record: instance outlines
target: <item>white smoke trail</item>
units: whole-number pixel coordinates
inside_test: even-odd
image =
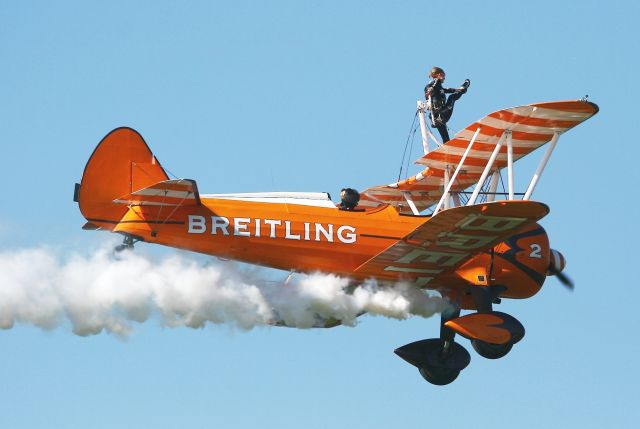
[[[56,328],[68,320],[75,335],[91,335],[105,331],[125,336],[131,331],[134,322],[142,323],[157,314],[164,326],[201,328],[208,323],[228,323],[247,330],[260,325],[284,324],[300,328],[310,328],[325,320],[336,320],[351,326],[355,325],[357,316],[364,312],[399,319],[417,315],[428,317],[445,309],[445,300],[403,284],[384,287],[371,280],[352,290],[348,279],[326,274],[299,275],[286,284],[259,280],[259,273],[241,269],[235,264],[221,263],[203,264],[185,256],[177,255],[156,259],[133,252],[124,252],[115,259],[109,246],[85,256],[76,253],[63,258],[60,253],[46,248],[0,251],[0,329],[9,329],[16,323],[30,324],[45,329]]]

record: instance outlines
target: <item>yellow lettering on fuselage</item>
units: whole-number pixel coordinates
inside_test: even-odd
[[[452,231],[444,231],[439,234],[436,240],[424,241],[421,246],[412,245],[404,248],[401,254],[396,253],[394,258],[390,265],[385,266],[384,271],[390,271],[416,275],[415,284],[419,287],[423,287],[429,284],[433,277],[471,257],[473,253],[486,248],[490,243],[495,242],[501,232],[515,229],[521,224],[527,221],[528,218],[491,216],[480,214],[470,214],[456,224]],[[434,276],[422,276],[429,273]]]

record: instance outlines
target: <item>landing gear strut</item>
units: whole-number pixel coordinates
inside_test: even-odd
[[[115,247],[114,250],[116,253],[120,253],[124,250],[131,250],[134,248],[134,244],[138,242],[142,241],[142,239],[133,235],[127,234],[124,237],[123,243]]]
[[[471,293],[479,313],[488,313],[499,314],[503,319],[502,327],[508,327],[511,334],[512,340],[504,344],[495,344],[477,339],[471,339],[472,348],[481,356],[488,359],[498,359],[507,355],[511,350],[514,344],[521,340],[524,336],[525,332],[523,327],[518,320],[505,313],[493,312],[493,303],[500,303],[498,296],[503,289],[495,286],[491,287],[472,287]]]

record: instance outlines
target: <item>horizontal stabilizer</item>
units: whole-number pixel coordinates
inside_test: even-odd
[[[168,180],[159,182],[116,199],[112,202],[123,204],[138,206],[176,206],[199,205],[201,204],[196,182],[190,179],[178,179],[174,180]]]

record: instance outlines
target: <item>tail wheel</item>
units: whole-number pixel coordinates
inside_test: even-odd
[[[419,371],[423,378],[430,383],[436,385],[445,385],[449,384],[455,380],[458,376],[461,370],[460,369],[439,367],[420,367]]]
[[[493,344],[489,343],[479,340],[471,340],[472,346],[478,354],[485,358],[490,359],[498,359],[503,357],[509,353],[513,346],[513,343],[510,342],[505,344]]]

